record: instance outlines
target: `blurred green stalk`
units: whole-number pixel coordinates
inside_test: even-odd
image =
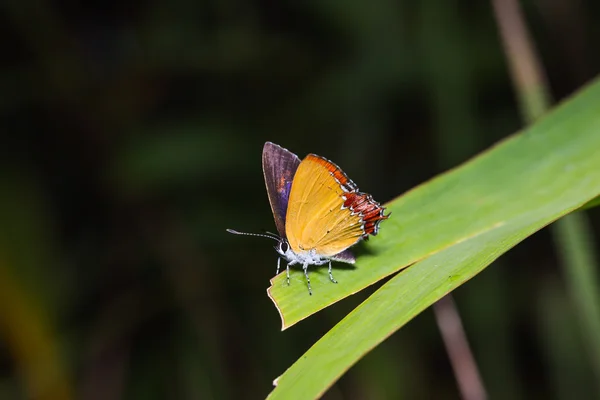
[[[588,218],[584,212],[577,212],[566,216],[555,223],[551,228],[558,248],[559,256],[566,278],[570,297],[575,307],[581,326],[585,344],[589,351],[600,395],[600,298],[598,294],[598,278],[597,274],[598,262],[592,245],[593,235]]]
[[[539,325],[539,331],[543,333],[539,339],[540,344],[547,367],[546,371],[553,386],[552,391],[553,397],[557,400],[565,400],[590,398],[590,387],[594,378],[589,366],[588,358],[578,330],[571,328],[577,324],[577,316],[574,311],[576,307],[569,300],[567,294],[562,288],[563,284],[558,278],[553,276],[542,279],[539,285],[539,293],[535,302],[537,308],[536,312]]]
[[[598,293],[598,282],[597,273],[598,265],[592,245],[593,235],[586,213],[580,211],[566,216],[554,223],[551,227],[562,267],[565,273],[569,295],[576,309],[583,335],[583,339],[589,352],[600,396],[600,299]],[[492,0],[497,21],[499,27],[524,120],[529,124],[544,114],[549,108],[551,101],[543,70],[526,26],[517,0]]]

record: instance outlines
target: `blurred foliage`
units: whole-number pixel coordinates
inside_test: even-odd
[[[362,292],[281,333],[279,317],[264,292],[276,268],[276,257],[269,243],[226,235],[226,226],[253,231],[274,229],[260,170],[261,145],[269,139],[301,155],[314,151],[336,161],[366,191],[385,202],[517,130],[521,124],[490,4],[470,1],[312,1],[300,3],[267,1],[60,2],[4,0],[0,8],[0,41],[4,54],[0,76],[0,277],[2,284],[0,327],[0,398],[262,398],[271,390],[271,381],[368,294]],[[564,397],[575,387],[582,398],[593,395],[595,387],[579,327],[568,314],[572,309],[548,232],[542,230],[456,292],[457,303],[491,398]],[[329,391],[326,398],[458,398],[455,381],[431,314],[425,312],[366,357]],[[523,5],[545,64],[554,98],[561,99],[589,80],[600,70],[598,51],[600,4],[592,0],[529,0]],[[591,209],[592,229],[598,230],[598,209]],[[45,373],[43,362],[52,365],[52,373]]]

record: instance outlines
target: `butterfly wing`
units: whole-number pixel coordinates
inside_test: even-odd
[[[355,258],[351,250],[347,249],[339,253],[332,257],[333,260],[346,263],[353,264],[355,263]]]
[[[344,205],[349,192],[357,192],[358,188],[336,165],[321,157],[311,154],[302,161],[297,170],[293,182],[288,205],[286,224],[286,232],[289,244],[294,252],[299,253],[313,250],[321,256],[334,258],[337,254],[342,258],[350,259],[346,253],[339,254],[356,243],[365,235],[364,222],[360,213],[354,213],[351,207]]]
[[[271,142],[266,142],[263,149],[262,163],[265,182],[270,203],[279,235],[284,238],[286,237],[286,216],[292,183],[295,174],[301,161],[295,154]]]

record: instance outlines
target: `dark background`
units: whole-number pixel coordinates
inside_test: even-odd
[[[0,129],[0,398],[178,399],[265,398],[277,376],[375,288],[356,295],[281,333],[279,317],[265,292],[277,264],[271,241],[227,235],[225,227],[248,231],[275,230],[261,172],[261,146],[269,139],[300,155],[314,152],[336,161],[362,189],[384,203],[523,127],[490,3],[483,1],[336,0],[322,1],[91,1],[4,0],[0,6]],[[599,393],[573,305],[568,296],[550,233],[546,229],[526,241],[454,293],[490,398],[592,398]],[[454,399],[460,396],[433,315],[429,309],[360,361],[325,396],[332,399],[421,398]],[[547,71],[553,96],[560,100],[590,80],[600,69],[600,4],[594,0],[539,0],[523,2],[525,14]]]

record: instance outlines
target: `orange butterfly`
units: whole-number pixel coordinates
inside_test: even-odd
[[[385,209],[368,194],[360,192],[357,186],[337,165],[318,155],[310,154],[301,161],[295,154],[271,142],[266,142],[263,149],[263,170],[268,194],[279,236],[272,234],[256,234],[240,232],[230,229],[226,231],[237,234],[268,237],[277,240],[275,248],[279,255],[276,274],[279,273],[281,257],[287,261],[287,282],[289,286],[289,265],[302,264],[310,295],[312,293],[308,271],[308,265],[321,265],[329,263],[329,277],[332,282],[337,283],[332,274],[331,261],[338,261],[353,264],[355,259],[349,248],[362,239],[366,239],[370,235],[377,235],[381,221],[388,218],[384,213]]]

